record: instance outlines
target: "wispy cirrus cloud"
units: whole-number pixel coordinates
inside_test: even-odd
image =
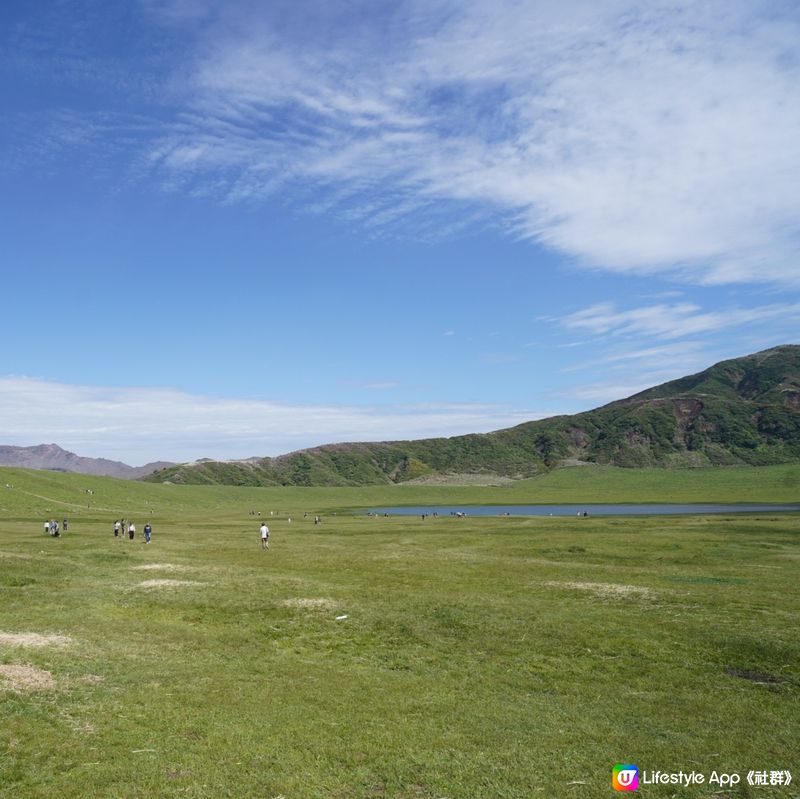
[[[600,303],[560,318],[556,320],[564,327],[594,334],[633,337],[647,336],[667,340],[720,331],[730,328],[742,328],[756,323],[782,321],[795,327],[800,319],[800,303],[777,303],[759,307],[747,308],[734,307],[715,311],[705,311],[698,305],[687,302],[670,305],[659,304],[624,310],[619,310],[614,303]]]
[[[699,284],[762,283],[796,287],[800,282],[800,261],[795,257],[800,228],[800,14],[796,4],[758,0],[657,0],[645,4],[626,0],[521,3],[517,0],[402,0],[387,5],[358,0],[341,5],[312,0],[268,3],[170,0],[143,0],[127,12],[139,37],[119,55],[88,49],[115,12],[88,3],[81,14],[56,7],[8,39],[9,65],[27,77],[37,69],[62,82],[110,91],[104,107],[60,101],[48,120],[37,114],[16,121],[13,160],[72,160],[80,147],[89,163],[107,153],[129,161],[129,173],[142,182],[155,179],[163,189],[230,203],[259,203],[271,198],[378,230],[397,229],[419,235],[450,235],[479,224],[503,225],[510,235],[534,240],[585,267],[635,275],[665,274],[675,279]],[[126,120],[124,109],[127,96],[144,112]]]
[[[638,379],[633,374],[629,375],[629,379],[611,380],[593,382],[572,388],[562,395],[573,401],[594,406],[612,402],[628,397],[654,386],[678,377],[673,371],[662,370],[649,373],[646,380]]]
[[[744,308],[736,306],[710,311],[690,302],[665,303],[622,309],[612,302],[604,302],[561,317],[550,317],[546,320],[567,329],[594,336],[602,344],[593,347],[591,338],[583,342],[581,361],[565,364],[560,370],[562,374],[583,373],[588,376],[588,381],[570,388],[568,394],[558,393],[576,402],[607,402],[629,396],[652,386],[702,370],[715,362],[796,340],[800,313],[800,303],[780,303]]]
[[[564,367],[561,371],[565,373],[581,371],[591,368],[617,369],[623,371],[635,368],[641,373],[641,364],[660,364],[669,363],[672,370],[688,371],[695,367],[708,365],[701,342],[694,340],[668,343],[656,346],[628,348],[613,350],[588,361]],[[648,379],[653,379],[648,373]]]
[[[476,211],[500,214],[513,234],[532,238],[589,266],[636,274],[666,272],[681,279],[707,284],[746,281],[800,283],[800,266],[795,256],[800,206],[800,156],[794,142],[800,139],[800,16],[791,4],[674,2],[522,4],[510,0],[420,3],[408,0],[367,15],[359,2],[339,11],[308,2],[280,14],[243,5],[207,34],[184,83],[185,112],[150,151],[151,163],[181,185],[208,184],[227,201],[257,200],[282,189],[302,203],[305,190],[325,188],[336,211],[371,225],[388,225],[434,203],[438,219]]]
[[[398,387],[398,382],[394,381],[382,381],[380,382],[375,382],[364,384],[364,388],[368,390],[381,391],[388,390],[392,390]]]
[[[203,396],[164,388],[111,388],[99,386],[78,386],[20,377],[0,378],[0,441],[6,444],[29,445],[53,442],[83,455],[111,457],[134,465],[155,460],[189,461],[203,457],[229,458],[276,455],[303,448],[331,442],[409,439],[483,432],[503,428],[546,415],[541,413],[488,404],[453,403],[376,406],[296,405],[266,401]]]

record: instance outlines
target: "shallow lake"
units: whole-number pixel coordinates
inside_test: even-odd
[[[470,516],[582,516],[586,514],[594,516],[664,515],[754,513],[800,512],[800,505],[770,504],[572,504],[566,505],[423,506],[391,507],[374,508],[369,511],[374,515],[431,515],[435,513],[439,516],[465,515]]]

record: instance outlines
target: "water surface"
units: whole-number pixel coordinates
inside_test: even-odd
[[[468,516],[584,516],[620,516],[643,515],[653,516],[670,515],[705,515],[718,514],[796,512],[800,511],[800,505],[772,504],[580,504],[558,505],[503,505],[481,506],[417,506],[372,508],[369,513],[379,515],[429,515],[438,514],[439,517],[460,514]]]

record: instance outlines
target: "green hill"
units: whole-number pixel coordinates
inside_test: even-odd
[[[564,465],[580,463],[609,465],[629,468],[731,465],[765,465],[800,461],[800,345],[787,345],[717,364],[701,372],[650,389],[633,396],[584,413],[529,422],[492,433],[409,441],[325,445],[273,458],[238,462],[207,461],[161,469],[144,479],[153,482],[196,484],[329,486],[357,486],[429,480],[448,475],[472,475],[487,480],[500,478],[521,479]]]

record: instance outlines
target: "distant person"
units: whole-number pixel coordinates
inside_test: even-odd
[[[60,534],[58,522],[56,520],[52,520],[51,526],[52,534],[55,537],[60,537]]]
[[[128,533],[130,541],[134,540],[135,536],[135,532],[136,530],[134,522],[130,522],[128,526]]]
[[[119,520],[115,520],[113,527],[114,537],[117,538],[119,537],[121,530],[121,524]]]
[[[144,535],[145,543],[148,544],[152,541],[151,540],[152,528],[149,522],[144,525]]]
[[[68,521],[65,517],[63,520],[63,528],[64,532],[67,532],[68,530]]]
[[[269,529],[265,522],[260,526],[260,534],[262,546],[262,549],[269,549]]]
[[[44,525],[44,534],[46,535],[50,534],[51,531],[50,526],[50,522],[45,520]]]

